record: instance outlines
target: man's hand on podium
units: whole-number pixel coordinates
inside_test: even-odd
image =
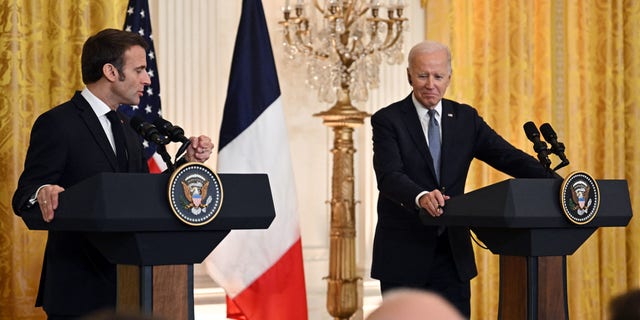
[[[450,199],[450,196],[444,195],[439,189],[435,189],[421,196],[419,200],[420,207],[424,208],[432,217],[437,217],[443,214],[443,209],[446,200]]]
[[[204,135],[197,137],[190,137],[191,143],[186,151],[185,159],[189,162],[204,162],[208,160],[212,152],[214,146],[210,138]]]
[[[57,185],[44,185],[38,192],[37,197],[37,201],[39,204],[42,215],[44,221],[48,223],[52,221],[54,217],[54,211],[58,206],[58,195],[65,189]]]

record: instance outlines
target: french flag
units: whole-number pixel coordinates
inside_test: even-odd
[[[212,278],[225,289],[227,296],[227,317],[234,319],[263,320],[303,320],[308,318],[302,251],[296,193],[280,91],[273,54],[261,0],[243,0],[242,12],[234,50],[227,95],[219,139],[218,173],[268,173],[273,198],[276,216],[268,230],[234,230],[223,240],[205,261],[205,265]],[[246,194],[247,201],[251,201],[251,194]]]

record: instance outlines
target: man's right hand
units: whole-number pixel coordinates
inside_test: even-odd
[[[445,195],[439,190],[435,189],[421,196],[419,200],[420,207],[424,208],[432,217],[437,217],[443,214],[443,209],[446,200],[450,199],[450,196]]]
[[[54,217],[54,211],[58,206],[58,196],[60,192],[64,191],[64,188],[57,185],[47,185],[42,188],[38,193],[37,197],[37,201],[40,207],[43,219],[46,222],[51,222]]]

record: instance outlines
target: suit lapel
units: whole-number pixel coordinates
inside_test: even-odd
[[[402,116],[409,135],[413,141],[422,158],[431,160],[431,156],[428,151],[428,147],[425,135],[414,105],[410,94],[403,102],[402,109]]]
[[[437,181],[437,177],[435,173],[435,170],[431,156],[423,129],[419,119],[420,115],[416,114],[416,109],[412,101],[411,94],[403,102],[402,112],[403,110],[403,121],[414,144],[420,155],[421,159],[428,163],[428,167],[434,181]],[[442,156],[441,152],[441,163],[443,163]],[[442,168],[441,171],[441,178],[442,180]]]
[[[72,100],[79,112],[79,114],[99,148],[105,155],[108,160],[110,165],[114,171],[117,171],[118,165],[116,156],[100,123],[96,115],[87,101],[81,96],[80,92],[76,92]]]
[[[455,133],[455,124],[456,116],[454,112],[452,104],[450,100],[442,99],[442,105],[441,126],[442,133],[441,156],[441,164],[440,175],[441,183],[443,178],[446,174],[446,167],[447,161],[450,157],[450,150],[451,150],[450,146],[452,146]]]

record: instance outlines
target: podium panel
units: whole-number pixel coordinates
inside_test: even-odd
[[[220,180],[223,187],[223,203],[220,211],[214,220],[204,226],[191,226],[184,223],[175,216],[169,205],[167,188],[169,176],[164,174],[101,173],[69,188],[60,194],[59,206],[51,223],[44,222],[37,206],[21,215],[30,230],[81,231],[113,264],[148,265],[187,264],[200,263],[232,229],[267,229],[275,217],[275,213],[267,174],[219,174]]]
[[[448,200],[444,209],[444,214],[436,218],[424,213],[419,216],[425,225],[470,227],[482,242],[495,254],[521,256],[552,256],[573,254],[586,239],[600,227],[626,226],[630,221],[632,213],[627,182],[623,180],[598,180],[601,202],[598,214],[592,221],[584,225],[578,225],[571,223],[561,210],[560,201],[560,190],[562,179],[508,179]]]

